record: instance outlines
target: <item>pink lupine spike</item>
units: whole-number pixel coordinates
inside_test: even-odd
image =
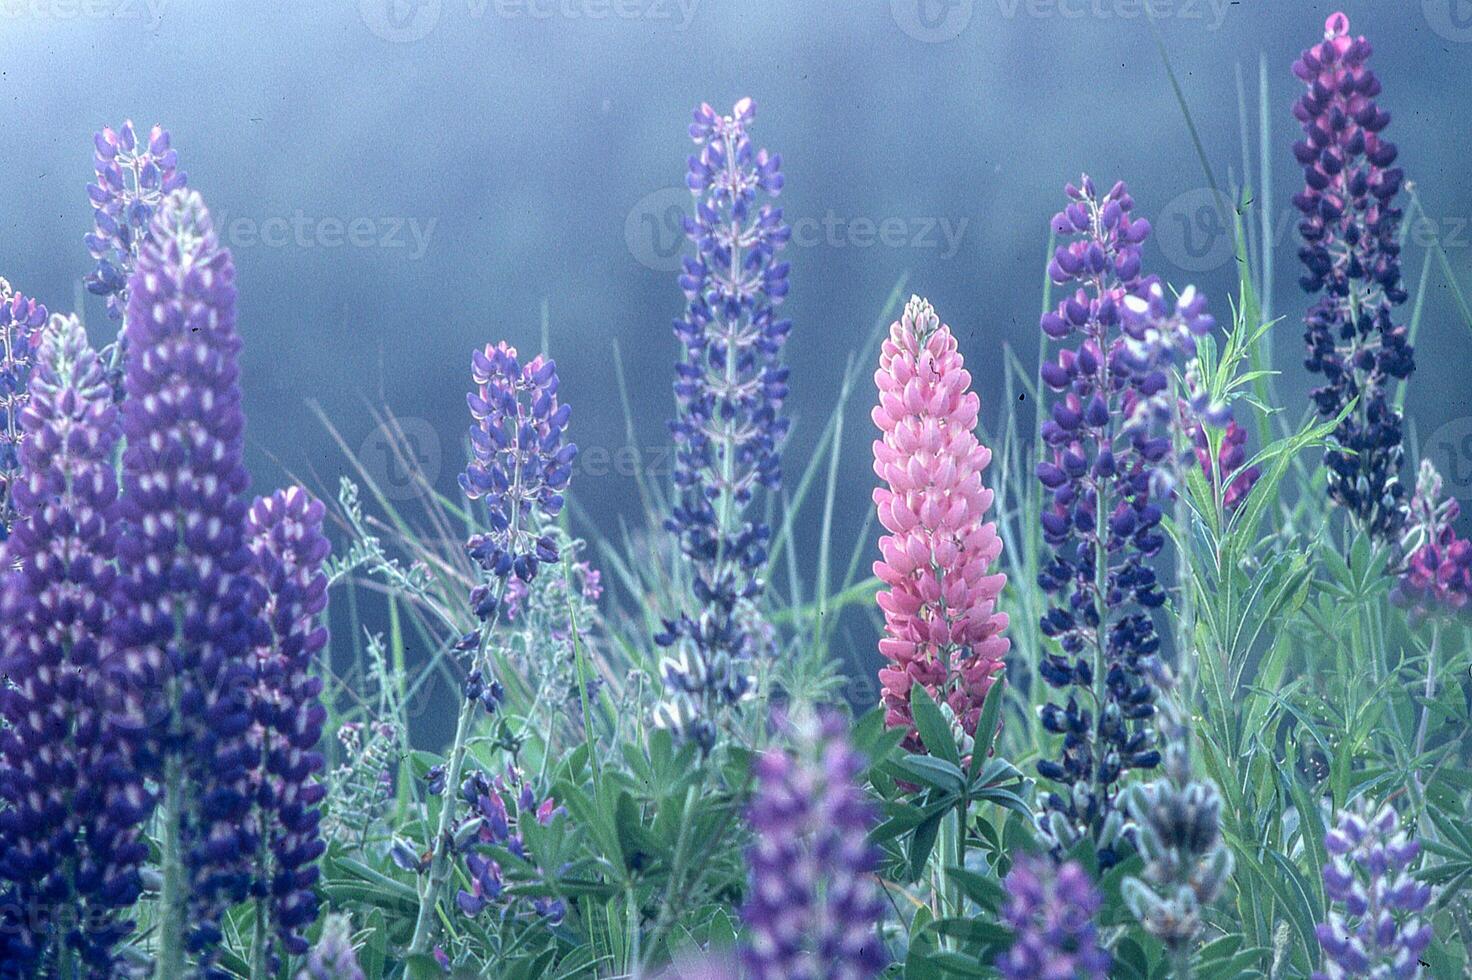
[[[982,521],[994,498],[980,476],[992,457],[973,432],[981,408],[953,334],[925,300],[913,297],[883,345],[875,379],[880,402],[871,415],[881,434],[874,444],[875,472],[888,486],[875,489],[874,500],[881,524],[889,533],[880,539],[881,561],[874,564],[875,573],[889,588],[877,598],[887,628],[878,648],[891,664],[878,671],[888,726],[909,728],[905,744],[911,751],[925,751],[911,720],[909,701],[912,685],[921,683],[938,704],[948,705],[966,736],[974,735],[984,697],[1004,668],[1006,615],[994,611],[1006,575],[987,574],[1002,550],[994,524]]]

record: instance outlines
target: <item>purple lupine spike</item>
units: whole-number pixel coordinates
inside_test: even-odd
[[[308,951],[304,931],[317,919],[318,903],[314,888],[320,873],[317,861],[326,847],[320,828],[324,760],[317,748],[327,714],[319,699],[322,679],[314,673],[315,660],[327,644],[328,633],[318,620],[327,606],[327,578],[322,568],[331,546],[321,529],[325,507],[298,486],[256,500],[247,515],[247,532],[262,614],[270,629],[270,642],[257,650],[256,681],[252,691],[254,728],[260,754],[256,804],[263,829],[255,886],[268,899],[270,920],[287,955],[299,955]]]
[[[108,639],[117,529],[112,517],[117,493],[111,457],[118,437],[117,415],[101,362],[75,317],[55,316],[44,330],[22,419],[21,472],[13,487],[18,519],[5,556],[17,565],[0,582],[0,674],[9,680],[0,690],[0,890],[9,892],[0,915],[0,948],[7,963],[26,975],[63,975],[62,963],[79,956],[89,976],[115,976],[115,945],[133,928],[124,911],[140,894],[139,866],[148,852],[137,831],[151,804],[140,778],[121,757],[105,684],[106,663],[114,653]]]
[[[46,322],[47,312],[44,306],[15,291],[5,279],[0,278],[0,542],[5,541],[15,517],[10,488],[19,474],[21,466],[20,450],[24,433],[22,415],[28,397],[28,384],[42,325]]]
[[[1308,294],[1323,294],[1306,315],[1307,370],[1326,379],[1311,395],[1321,418],[1334,419],[1354,400],[1354,409],[1338,424],[1326,456],[1330,497],[1370,533],[1385,541],[1393,540],[1403,522],[1402,418],[1392,399],[1390,381],[1409,378],[1416,365],[1406,326],[1394,323],[1393,310],[1408,299],[1401,281],[1399,230],[1403,212],[1394,203],[1405,177],[1394,165],[1398,149],[1382,135],[1391,117],[1375,103],[1382,86],[1367,64],[1373,50],[1366,38],[1350,36],[1348,17],[1338,12],[1327,18],[1325,40],[1302,53],[1292,70],[1308,89],[1293,107],[1305,135],[1293,148],[1307,184],[1293,201],[1304,217],[1298,226],[1304,243],[1299,253],[1306,270],[1300,282]]]
[[[152,216],[168,195],[186,186],[188,176],[177,168],[177,152],[172,149],[169,133],[156,124],[143,139],[128,119],[118,131],[107,127],[94,135],[94,157],[95,181],[86,188],[94,213],[94,229],[86,237],[87,246],[97,265],[86,281],[90,292],[106,297],[110,315],[119,319],[126,308],[128,285],[143,244],[151,234]]]
[[[1472,540],[1462,538],[1456,533],[1455,524],[1460,514],[1460,503],[1444,495],[1442,477],[1430,460],[1422,460],[1416,490],[1409,504],[1400,542],[1400,550],[1404,563],[1391,599],[1409,610],[1417,621],[1428,616],[1452,614],[1467,607],[1472,600]]]
[[[1060,758],[1039,761],[1038,773],[1062,786],[1047,796],[1040,829],[1062,849],[1083,834],[1093,836],[1103,865],[1113,864],[1122,823],[1114,805],[1118,782],[1128,769],[1153,769],[1161,759],[1150,720],[1155,712],[1151,668],[1160,643],[1150,613],[1166,598],[1149,563],[1164,545],[1160,492],[1173,441],[1151,423],[1174,409],[1168,395],[1170,358],[1190,347],[1211,322],[1192,293],[1169,315],[1154,279],[1141,277],[1141,246],[1151,230],[1148,222],[1131,214],[1134,202],[1122,182],[1101,196],[1088,176],[1066,190],[1071,203],[1053,219],[1053,230],[1062,240],[1050,265],[1050,276],[1059,286],[1076,285],[1040,323],[1046,337],[1064,344],[1055,362],[1045,363],[1041,378],[1058,396],[1040,430],[1046,447],[1036,473],[1044,489],[1043,536],[1052,553],[1037,577],[1040,586],[1054,598],[1040,627],[1062,650],[1042,656],[1038,673],[1053,688],[1082,690],[1062,704],[1049,702],[1040,710],[1043,728],[1063,737]],[[1162,319],[1150,327],[1139,321],[1141,305],[1146,317],[1158,305]]]
[[[320,938],[312,947],[301,970],[297,973],[296,980],[366,980],[366,975],[360,965],[352,939],[351,921],[344,915],[331,915],[326,918]]]
[[[800,735],[801,756],[772,748],[754,762],[757,787],[747,815],[756,837],[747,854],[749,893],[741,914],[750,938],[742,956],[752,980],[815,976],[862,978],[877,976],[886,964],[886,955],[876,930],[884,910],[873,875],[879,856],[867,838],[875,814],[856,782],[864,760],[849,747],[842,718],[830,716]]]
[[[1338,980],[1355,977],[1415,978],[1423,975],[1419,959],[1433,937],[1431,924],[1420,917],[1432,898],[1431,887],[1415,880],[1410,870],[1420,853],[1420,843],[1406,835],[1394,810],[1387,805],[1376,811],[1363,806],[1343,811],[1335,827],[1326,834],[1324,844],[1330,859],[1323,869],[1325,893],[1331,904],[1327,923],[1318,924],[1315,931],[1325,955],[1324,970],[1313,974],[1314,980]]]
[[[257,755],[249,737],[253,650],[266,641],[264,625],[256,614],[250,552],[245,534],[247,474],[244,464],[233,261],[219,242],[199,194],[179,190],[160,203],[130,282],[124,333],[127,344],[123,430],[128,444],[123,455],[117,634],[124,655],[126,698],[119,712],[134,731],[133,748],[139,766],[163,786],[165,857],[183,863],[188,881],[176,882],[166,873],[159,941],[174,956],[187,945],[206,967],[221,937],[220,914],[246,894],[258,841],[247,818]],[[174,961],[160,969],[184,969]]]
[[[501,848],[528,864],[535,865],[534,857],[528,850],[520,828],[530,821],[546,826],[567,811],[549,796],[539,800],[530,782],[516,769],[508,768],[506,775],[490,778],[480,771],[472,772],[461,784],[460,797],[469,809],[457,835],[463,852],[471,889],[458,891],[456,902],[462,913],[473,918],[490,905],[512,901],[506,894],[502,868],[489,849]],[[566,903],[555,897],[538,896],[527,903],[535,915],[553,926],[560,923],[566,915]]]
[[[1045,978],[1071,978],[1075,980],[1104,980],[1108,975],[1112,957],[1100,944],[1094,920],[1102,901],[1086,871],[1075,861],[1056,868],[1046,859],[1024,857],[1015,864],[1003,883],[1008,899],[1001,920],[1015,932],[1012,947],[999,957],[995,965],[1003,980],[1041,980]]]
[[[752,693],[751,663],[761,646],[746,625],[750,609],[762,593],[769,529],[746,516],[758,489],[780,485],[780,448],[789,423],[781,414],[789,374],[779,355],[791,325],[774,314],[788,291],[788,265],[775,258],[791,236],[780,210],[758,200],[781,193],[780,157],[754,148],[747,133],[756,111],[750,98],[739,101],[727,117],[704,104],[696,110],[689,134],[700,150],[688,162],[687,184],[695,198],[694,216],[686,219],[686,234],[696,246],[696,256],[686,259],[679,282],[688,302],[684,317],[673,324],[684,351],[674,382],[678,413],[670,425],[675,445],[675,501],[668,524],[689,561],[697,612],[679,614],[654,639],[671,652],[660,665],[667,695],[656,711],[656,723],[709,749],[715,743],[715,716]]]

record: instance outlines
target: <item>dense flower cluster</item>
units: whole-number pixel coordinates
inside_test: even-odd
[[[188,945],[206,964],[221,938],[220,915],[247,893],[257,841],[248,817],[257,752],[249,735],[252,718],[246,693],[254,682],[252,651],[266,639],[253,596],[252,557],[245,535],[247,473],[242,462],[244,422],[238,378],[239,338],[235,329],[234,267],[198,194],[182,190],[165,198],[154,217],[151,235],[142,242],[128,292],[123,429],[127,444],[123,457],[117,635],[122,652],[120,717],[133,729],[132,747],[138,766],[163,787],[165,858],[177,851],[189,879],[180,885],[167,879],[160,929],[173,948],[173,934],[188,931]]]
[[[13,290],[7,281],[0,277],[0,542],[4,541],[15,518],[11,487],[20,472],[20,448],[24,433],[21,417],[28,397],[28,384],[41,329],[47,318],[47,309],[33,300]]]
[[[1207,429],[1202,423],[1194,424],[1191,429],[1191,439],[1197,461],[1205,478],[1209,481],[1215,480],[1225,487],[1221,494],[1222,504],[1229,512],[1237,509],[1261,476],[1261,469],[1256,466],[1246,466],[1247,456],[1246,447],[1247,431],[1234,420],[1228,419],[1213,465]]]
[[[0,974],[62,975],[62,961],[78,954],[91,977],[115,976],[114,947],[133,925],[121,914],[140,894],[139,866],[148,853],[136,830],[151,804],[140,780],[121,758],[104,677],[112,650],[105,637],[111,616],[117,529],[111,517],[117,492],[111,459],[118,435],[117,415],[101,363],[76,318],[57,316],[46,327],[21,422],[25,434],[21,473],[13,487],[19,520],[5,548],[4,579],[0,586],[0,674],[9,679],[0,689],[0,865]]]
[[[758,202],[759,194],[777,196],[783,185],[779,157],[753,148],[747,132],[756,112],[751,99],[742,99],[727,117],[702,104],[689,131],[700,151],[690,158],[687,184],[696,197],[695,214],[685,224],[697,255],[686,259],[680,283],[688,302],[685,315],[673,325],[685,353],[676,370],[677,415],[671,426],[675,447],[675,501],[669,525],[689,562],[692,590],[700,612],[670,620],[655,641],[671,650],[662,665],[667,696],[655,720],[709,748],[715,740],[715,715],[750,694],[755,644],[737,609],[762,595],[769,529],[747,517],[757,488],[776,488],[780,481],[779,451],[789,423],[781,414],[789,375],[779,356],[791,322],[777,319],[774,310],[788,292],[788,265],[775,259],[791,235],[779,209]]]
[[[1132,217],[1133,201],[1122,182],[1100,197],[1092,180],[1066,188],[1071,203],[1052,220],[1055,233],[1066,240],[1055,252],[1049,275],[1057,285],[1077,284],[1040,323],[1047,338],[1070,343],[1041,372],[1045,384],[1059,394],[1041,428],[1046,452],[1036,471],[1044,488],[1043,537],[1052,552],[1039,573],[1038,584],[1054,599],[1040,627],[1062,650],[1044,656],[1038,672],[1053,688],[1084,690],[1084,703],[1072,692],[1064,704],[1048,703],[1040,712],[1044,729],[1063,736],[1061,756],[1038,763],[1039,774],[1062,785],[1059,792],[1047,794],[1041,828],[1060,846],[1086,832],[1094,835],[1104,864],[1112,864],[1119,821],[1114,811],[1116,784],[1126,770],[1154,768],[1161,758],[1149,722],[1155,711],[1150,673],[1160,643],[1150,614],[1166,597],[1149,562],[1164,545],[1161,504],[1156,500],[1173,442],[1148,422],[1162,412],[1173,413],[1174,401],[1154,404],[1170,387],[1160,352],[1176,350],[1210,326],[1210,318],[1185,294],[1172,320],[1179,335],[1124,325],[1128,304],[1151,308],[1154,280],[1141,277],[1141,245],[1151,231],[1147,220]]]
[[[1299,253],[1307,271],[1300,282],[1309,294],[1324,294],[1306,315],[1307,368],[1327,380],[1312,396],[1320,416],[1332,420],[1355,400],[1355,408],[1337,427],[1327,458],[1330,497],[1374,535],[1390,541],[1399,530],[1405,491],[1400,479],[1402,464],[1402,418],[1392,399],[1391,380],[1408,378],[1415,366],[1406,326],[1394,323],[1392,310],[1408,298],[1401,281],[1399,229],[1403,213],[1394,204],[1403,181],[1403,171],[1393,167],[1398,149],[1382,135],[1391,117],[1374,102],[1382,87],[1367,64],[1373,49],[1365,37],[1350,37],[1348,17],[1336,12],[1326,22],[1325,40],[1303,53],[1292,69],[1308,90],[1294,105],[1294,114],[1303,126],[1304,139],[1294,145],[1295,156],[1304,169],[1306,188],[1295,197],[1304,244]]]
[[[816,724],[817,731],[799,733],[802,753],[798,758],[780,749],[769,749],[754,762],[757,787],[747,816],[756,837],[746,856],[750,877],[748,899],[741,913],[750,938],[742,956],[752,980],[788,980],[792,978],[866,978],[876,976],[887,960],[875,929],[884,909],[873,875],[879,855],[866,838],[875,816],[856,780],[864,761],[846,743],[842,718],[830,717]]]
[[[298,973],[296,980],[367,980],[366,974],[361,967],[352,940],[351,923],[345,915],[331,915],[325,920],[320,939],[311,949],[302,968]]]
[[[1409,869],[1420,854],[1420,844],[1399,829],[1399,816],[1387,804],[1377,812],[1346,810],[1324,840],[1330,859],[1322,871],[1326,897],[1333,903],[1328,922],[1317,925],[1317,935],[1325,955],[1325,970],[1314,974],[1314,980],[1340,980],[1352,977],[1421,977],[1420,956],[1433,938],[1432,927],[1418,916],[1430,902],[1431,888],[1414,880]]]
[[[1443,480],[1430,460],[1422,460],[1416,491],[1409,503],[1401,541],[1404,565],[1392,596],[1398,604],[1409,607],[1416,616],[1453,612],[1465,608],[1472,599],[1472,541],[1457,536],[1454,525],[1460,514],[1460,505],[1455,499],[1443,497]]]
[[[880,400],[871,415],[882,436],[873,443],[875,473],[887,484],[873,493],[881,525],[889,532],[879,540],[882,559],[874,564],[874,573],[889,588],[876,596],[886,622],[880,650],[891,664],[879,672],[888,726],[909,728],[905,745],[914,752],[923,749],[910,717],[910,687],[920,683],[937,702],[948,706],[966,736],[973,736],[985,695],[1004,667],[1006,615],[995,610],[1006,575],[989,573],[1003,549],[994,523],[983,521],[994,497],[981,478],[992,454],[974,435],[980,405],[954,335],[925,300],[913,296],[883,345],[875,378]]]
[[[268,915],[286,953],[299,956],[309,948],[302,932],[317,919],[318,901],[313,889],[320,874],[316,861],[326,849],[320,827],[325,786],[320,777],[325,761],[317,749],[327,714],[319,698],[323,682],[313,671],[316,659],[327,645],[328,633],[318,622],[327,604],[327,579],[322,569],[331,546],[321,530],[325,507],[297,486],[255,500],[246,518],[262,617],[270,628],[270,641],[256,650],[256,679],[252,691],[253,729],[259,752],[255,803],[260,824],[261,845],[254,890],[269,904]]]
[[[478,771],[473,772],[461,783],[460,794],[469,811],[456,836],[459,847],[463,851],[471,889],[458,891],[457,905],[464,914],[475,917],[489,905],[505,899],[505,881],[500,863],[489,853],[477,847],[502,849],[529,865],[535,864],[520,828],[529,819],[545,827],[566,811],[549,796],[539,801],[530,781],[514,768],[508,767],[506,774],[489,777]],[[554,897],[537,896],[530,903],[536,915],[554,925],[562,921],[566,913],[565,902]]]
[[[1112,960],[1108,952],[1100,945],[1094,920],[1102,900],[1085,870],[1074,861],[1055,868],[1049,860],[1024,857],[1015,864],[1003,883],[1008,897],[1001,921],[1015,932],[1012,947],[999,957],[995,965],[1003,980],[1046,980],[1052,978],[1075,980],[1105,980]]]
[[[156,124],[145,137],[140,137],[130,119],[118,130],[107,128],[94,135],[94,165],[96,180],[86,188],[94,213],[94,230],[85,237],[87,246],[97,265],[86,281],[90,292],[107,297],[110,315],[121,317],[126,307],[128,284],[144,243],[151,234],[153,215],[168,195],[185,187],[188,176],[177,168],[177,152],[171,148],[169,133]]]
[[[514,349],[503,342],[472,354],[472,378],[478,389],[467,396],[474,425],[469,429],[473,459],[459,481],[470,500],[485,499],[489,531],[470,537],[466,550],[490,580],[476,585],[471,598],[477,617],[484,621],[497,614],[511,575],[525,582],[535,578],[540,564],[555,562],[559,557],[554,540],[540,531],[539,522],[553,520],[561,511],[577,447],[563,438],[572,408],[557,399],[559,381],[555,362],[538,356],[523,364]]]

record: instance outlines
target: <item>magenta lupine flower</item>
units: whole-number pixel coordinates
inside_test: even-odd
[[[0,543],[5,540],[15,516],[10,489],[20,470],[20,448],[24,433],[21,417],[28,397],[28,384],[41,329],[47,318],[47,308],[12,289],[7,281],[0,277]]]
[[[1202,472],[1208,481],[1219,479],[1225,486],[1221,501],[1228,512],[1235,510],[1246,497],[1261,475],[1261,470],[1255,466],[1245,467],[1247,431],[1234,420],[1229,420],[1217,453],[1216,467],[1213,467],[1207,433],[1201,424],[1196,424],[1191,434],[1194,451]]]
[[[151,803],[140,780],[120,755],[120,733],[112,726],[105,666],[113,651],[108,641],[117,529],[112,516],[117,493],[112,458],[118,435],[117,414],[100,360],[75,317],[56,316],[45,330],[23,415],[22,471],[13,488],[19,519],[5,550],[7,571],[0,586],[0,676],[0,802],[0,960],[23,976],[63,976],[62,963],[79,955],[88,976],[115,976],[114,945],[133,928],[123,913],[141,891],[138,869],[148,852],[137,830]]]
[[[1369,532],[1388,541],[1400,530],[1405,490],[1402,484],[1402,418],[1391,396],[1390,381],[1410,377],[1415,365],[1407,328],[1392,321],[1393,308],[1407,301],[1400,270],[1400,210],[1394,202],[1403,182],[1395,145],[1382,137],[1391,117],[1374,102],[1382,87],[1367,65],[1373,49],[1365,37],[1350,37],[1348,17],[1336,12],[1326,22],[1325,40],[1302,53],[1292,70],[1308,89],[1293,107],[1305,137],[1293,147],[1307,186],[1294,200],[1304,217],[1299,227],[1305,245],[1298,252],[1307,270],[1300,283],[1309,294],[1324,294],[1306,315],[1307,370],[1324,376],[1326,384],[1312,393],[1320,418],[1333,419],[1354,400],[1355,408],[1338,426],[1326,456],[1331,500],[1343,506]]]
[[[1422,460],[1416,491],[1409,505],[1401,542],[1405,563],[1392,597],[1399,605],[1409,607],[1415,617],[1451,613],[1465,608],[1472,599],[1472,542],[1457,536],[1454,526],[1460,514],[1460,506],[1456,500],[1443,497],[1443,480],[1430,460]]]
[[[990,572],[1003,548],[994,523],[983,520],[994,496],[981,479],[992,453],[974,435],[980,405],[955,338],[927,301],[913,296],[883,345],[875,378],[880,398],[871,415],[882,434],[873,444],[875,473],[887,484],[872,493],[880,522],[889,533],[880,539],[881,561],[874,563],[874,572],[889,588],[876,596],[886,622],[879,650],[892,664],[879,672],[888,726],[909,728],[905,746],[915,752],[923,749],[910,715],[911,686],[920,683],[937,702],[948,706],[966,735],[974,735],[985,694],[1001,673],[1009,642],[1002,634],[1008,617],[995,609],[1006,575]]]
[[[1330,858],[1323,870],[1324,891],[1331,904],[1328,921],[1317,925],[1316,933],[1325,955],[1324,970],[1313,974],[1314,980],[1344,980],[1356,977],[1416,978],[1423,975],[1419,958],[1433,938],[1432,926],[1420,917],[1431,899],[1431,887],[1415,880],[1410,870],[1420,853],[1420,844],[1400,829],[1397,813],[1387,805],[1374,812],[1364,807],[1345,811],[1323,842]]]
[[[878,863],[878,852],[866,839],[875,814],[856,781],[864,762],[848,745],[842,718],[824,718],[815,733],[804,733],[800,758],[774,747],[754,762],[758,785],[747,815],[756,837],[747,854],[749,893],[741,915],[750,936],[742,956],[752,980],[785,980],[810,977],[873,978],[886,964],[886,953],[875,930],[885,910],[872,874]]]
[[[995,967],[1005,980],[1106,980],[1111,962],[1110,954],[1100,946],[1095,921],[1102,900],[1084,868],[1074,861],[1055,868],[1048,859],[1024,857],[1015,864],[1003,883],[1008,899],[1001,920],[1015,932],[1012,947],[998,958]]]
[[[252,733],[259,751],[255,807],[262,826],[254,891],[267,902],[270,920],[286,954],[305,954],[309,945],[302,934],[317,918],[318,902],[314,889],[320,873],[317,862],[326,847],[320,828],[325,787],[320,776],[325,760],[317,748],[327,714],[319,699],[322,679],[314,673],[315,661],[327,644],[328,633],[318,620],[327,606],[327,578],[322,568],[331,546],[321,529],[325,507],[298,486],[256,500],[247,515],[247,533],[262,615],[270,629],[270,641],[256,650],[256,678],[251,694],[254,722]]]
[[[178,820],[162,832],[178,838],[188,878],[188,911],[179,895],[169,895],[162,928],[186,937],[205,970],[221,937],[220,918],[227,906],[246,897],[258,842],[248,817],[257,752],[250,739],[251,711],[246,696],[254,680],[253,650],[264,641],[265,626],[256,613],[245,522],[249,477],[244,467],[233,262],[219,242],[199,194],[182,190],[165,198],[154,217],[151,237],[143,243],[129,288],[123,429],[128,444],[123,456],[117,633],[122,652],[124,699],[118,713],[133,730],[132,747],[138,765],[164,787],[164,802]]]

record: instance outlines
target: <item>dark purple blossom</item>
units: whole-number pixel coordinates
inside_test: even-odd
[[[1060,649],[1043,657],[1038,672],[1054,688],[1071,691],[1066,702],[1045,704],[1040,714],[1044,729],[1063,737],[1060,755],[1039,761],[1038,773],[1060,786],[1045,797],[1044,833],[1062,848],[1085,833],[1095,838],[1103,865],[1111,865],[1122,824],[1115,810],[1116,785],[1127,770],[1155,768],[1161,758],[1150,722],[1155,710],[1151,671],[1160,643],[1150,614],[1166,597],[1149,563],[1162,547],[1162,474],[1169,471],[1173,440],[1153,422],[1175,410],[1168,371],[1175,352],[1188,350],[1212,322],[1193,294],[1184,294],[1175,314],[1149,315],[1162,300],[1154,279],[1141,278],[1141,246],[1151,230],[1147,221],[1131,216],[1134,202],[1122,182],[1101,197],[1088,176],[1066,189],[1071,203],[1052,220],[1055,233],[1064,241],[1056,250],[1049,273],[1058,286],[1076,285],[1040,323],[1045,336],[1065,345],[1054,362],[1044,364],[1042,379],[1057,395],[1040,431],[1046,446],[1036,473],[1044,488],[1043,537],[1051,552],[1038,576],[1039,584],[1053,599],[1040,628]]]
[[[47,308],[12,289],[7,281],[0,277],[0,542],[4,541],[15,518],[11,487],[20,472],[20,450],[24,433],[22,415],[28,396],[28,384],[41,329],[47,318]]]
[[[1454,525],[1460,515],[1460,505],[1455,499],[1444,497],[1442,478],[1430,460],[1422,460],[1416,491],[1409,503],[1400,545],[1404,563],[1392,597],[1397,604],[1407,607],[1417,619],[1432,615],[1448,615],[1463,609],[1472,601],[1472,542],[1457,535]]]
[[[1328,921],[1315,928],[1325,956],[1324,970],[1313,975],[1316,980],[1339,980],[1356,977],[1413,978],[1422,976],[1420,957],[1433,938],[1431,925],[1420,917],[1431,899],[1431,887],[1415,880],[1410,869],[1420,854],[1420,844],[1399,828],[1399,818],[1393,809],[1385,805],[1377,813],[1365,808],[1346,810],[1323,841],[1330,857],[1322,872],[1326,896],[1332,904]]]
[[[1327,19],[1324,41],[1303,52],[1292,71],[1308,88],[1293,108],[1305,137],[1293,146],[1307,184],[1294,200],[1303,217],[1299,227],[1304,243],[1299,253],[1306,269],[1300,283],[1309,294],[1322,294],[1306,316],[1307,369],[1326,380],[1311,396],[1322,419],[1334,419],[1354,401],[1354,409],[1339,423],[1326,456],[1330,498],[1345,508],[1363,528],[1383,540],[1392,541],[1402,523],[1402,419],[1392,400],[1391,380],[1409,378],[1415,366],[1406,326],[1394,323],[1393,309],[1408,299],[1401,281],[1399,230],[1403,212],[1394,203],[1405,178],[1395,164],[1397,147],[1382,137],[1391,117],[1375,103],[1382,86],[1367,64],[1373,49],[1365,37],[1350,37],[1348,17],[1337,12]]]
[[[21,471],[13,486],[18,521],[5,550],[5,573],[0,588],[0,672],[8,681],[0,685],[0,941],[0,975],[61,976],[64,964],[79,956],[86,976],[116,976],[115,946],[132,928],[125,911],[140,894],[139,866],[148,854],[137,828],[152,804],[140,779],[121,756],[106,686],[107,661],[114,655],[106,633],[111,619],[117,532],[112,516],[117,493],[112,457],[118,434],[117,414],[101,361],[75,318],[57,316],[44,331],[22,423]]]
[[[1112,957],[1100,946],[1095,920],[1102,900],[1085,870],[1075,861],[1056,867],[1046,859],[1024,857],[1015,864],[1003,883],[1008,897],[1001,921],[1015,932],[1012,947],[999,957],[995,965],[1003,980],[1106,980]]]
[[[205,971],[221,936],[220,916],[229,905],[246,897],[259,840],[248,817],[258,752],[250,736],[254,651],[265,640],[265,625],[256,615],[251,570],[253,560],[245,533],[247,473],[242,462],[244,421],[240,401],[233,262],[219,242],[199,194],[181,190],[165,197],[154,215],[151,234],[142,241],[128,292],[123,430],[128,444],[123,456],[117,634],[121,646],[123,699],[118,715],[133,729],[132,748],[138,767],[162,785],[164,859],[186,869],[183,883],[166,874],[159,929],[163,946],[175,957],[183,935]],[[176,961],[160,969],[183,969]]]
[[[320,873],[317,863],[326,846],[320,827],[325,786],[320,777],[325,761],[318,747],[327,714],[319,698],[323,681],[314,673],[315,661],[325,647],[329,636],[319,620],[327,604],[327,578],[322,568],[331,546],[321,529],[325,507],[298,486],[255,500],[247,516],[247,533],[262,616],[270,628],[270,640],[256,650],[256,679],[252,689],[253,733],[259,753],[255,803],[262,830],[254,887],[287,955],[300,955],[309,949],[303,933],[316,919],[319,905],[314,889]]]
[[[464,914],[475,917],[489,905],[509,901],[501,865],[494,855],[497,848],[505,851],[545,878],[545,872],[538,868],[520,829],[530,820],[546,827],[566,811],[550,797],[539,798],[529,781],[517,770],[509,768],[504,776],[488,777],[480,771],[472,772],[461,785],[460,797],[468,807],[467,815],[456,835],[458,848],[465,853],[466,869],[471,882],[470,890],[459,890],[456,903]],[[565,903],[559,898],[538,895],[529,902],[533,912],[540,918],[554,925],[561,922],[566,913]]]
[[[779,356],[791,324],[774,313],[788,291],[788,265],[775,257],[791,236],[780,210],[758,200],[781,193],[780,157],[754,148],[747,133],[756,113],[753,101],[743,98],[726,117],[704,104],[696,110],[689,133],[700,150],[689,159],[687,184],[695,198],[695,213],[685,224],[697,254],[686,259],[679,282],[688,302],[685,315],[673,325],[684,352],[674,382],[678,413],[670,425],[675,445],[675,501],[668,527],[677,536],[689,566],[696,609],[671,620],[654,640],[669,651],[661,666],[667,696],[656,712],[656,722],[709,748],[714,744],[716,716],[752,693],[752,662],[759,646],[745,625],[743,611],[763,593],[769,529],[747,514],[758,490],[780,485],[780,448],[789,424],[781,414],[789,375]]]
[[[873,875],[879,855],[867,838],[875,816],[857,780],[864,760],[847,745],[843,720],[832,716],[821,722],[816,732],[801,733],[800,756],[771,748],[754,762],[757,786],[748,814],[755,838],[747,853],[749,892],[741,914],[749,936],[742,958],[753,980],[791,980],[795,978],[864,978],[876,976],[888,961],[876,928],[885,910]]]

